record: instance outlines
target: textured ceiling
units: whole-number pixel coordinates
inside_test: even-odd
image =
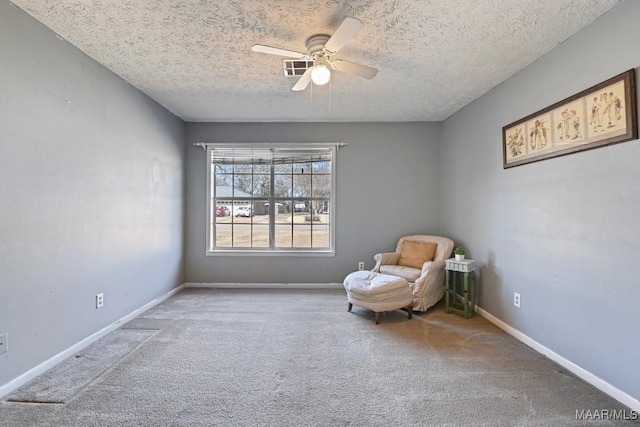
[[[439,121],[449,116],[543,55],[614,6],[620,0],[322,0],[25,0],[12,0],[15,4],[74,45],[186,121]],[[378,76],[370,80],[333,72],[331,84],[323,87],[311,86],[302,92],[291,92],[297,77],[284,77],[280,57],[252,52],[251,45],[262,44],[305,53],[305,39],[316,33],[332,34],[346,16],[356,17],[365,24],[364,29],[334,57],[379,68]]]

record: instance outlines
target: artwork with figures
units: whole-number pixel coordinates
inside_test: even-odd
[[[603,89],[601,93],[588,98],[588,109],[590,116],[588,131],[590,136],[594,136],[613,133],[618,134],[623,130],[626,125],[625,117],[622,113],[625,98],[623,83],[619,83]]]
[[[635,70],[630,70],[602,83],[535,113],[503,128],[503,152],[504,168],[506,168],[614,143],[637,139],[637,122],[635,86]]]

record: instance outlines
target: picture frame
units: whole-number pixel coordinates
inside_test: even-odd
[[[631,69],[503,127],[503,165],[504,169],[631,140],[638,139],[638,132],[635,81],[635,69]]]

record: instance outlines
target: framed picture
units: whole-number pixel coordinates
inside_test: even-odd
[[[503,168],[508,168],[572,153],[636,139],[638,135],[635,82],[635,70],[632,69],[508,125],[503,128]]]

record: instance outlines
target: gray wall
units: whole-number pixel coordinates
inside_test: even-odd
[[[183,282],[183,225],[184,123],[73,47],[7,1],[0,0],[0,218],[0,333],[9,332],[9,352],[0,355],[0,386],[6,383]],[[94,298],[98,292],[104,292],[105,304],[99,311],[94,308]]]
[[[439,224],[440,154],[440,125],[435,123],[270,123],[254,124],[188,123],[186,143],[187,173],[186,207],[187,229],[185,258],[187,282],[213,282],[226,283],[249,282],[263,283],[284,282],[294,283],[341,282],[348,273],[357,269],[357,261],[365,261],[367,269],[374,267],[373,256],[376,252],[393,251],[399,237],[406,234],[437,233]],[[206,163],[204,150],[191,145],[197,141],[216,142],[344,142],[349,146],[340,149],[337,156],[336,257],[205,257],[206,191]]]
[[[626,1],[530,66],[445,121],[443,125],[442,202],[441,210],[443,233],[462,243],[481,267],[480,305],[495,316],[552,350],[636,398],[640,399],[640,371],[637,364],[640,345],[636,329],[640,324],[638,274],[635,267],[640,259],[640,180],[639,176],[640,140],[633,141],[503,170],[501,130],[503,126],[640,64],[640,1]],[[521,309],[513,307],[513,292],[521,293]]]

